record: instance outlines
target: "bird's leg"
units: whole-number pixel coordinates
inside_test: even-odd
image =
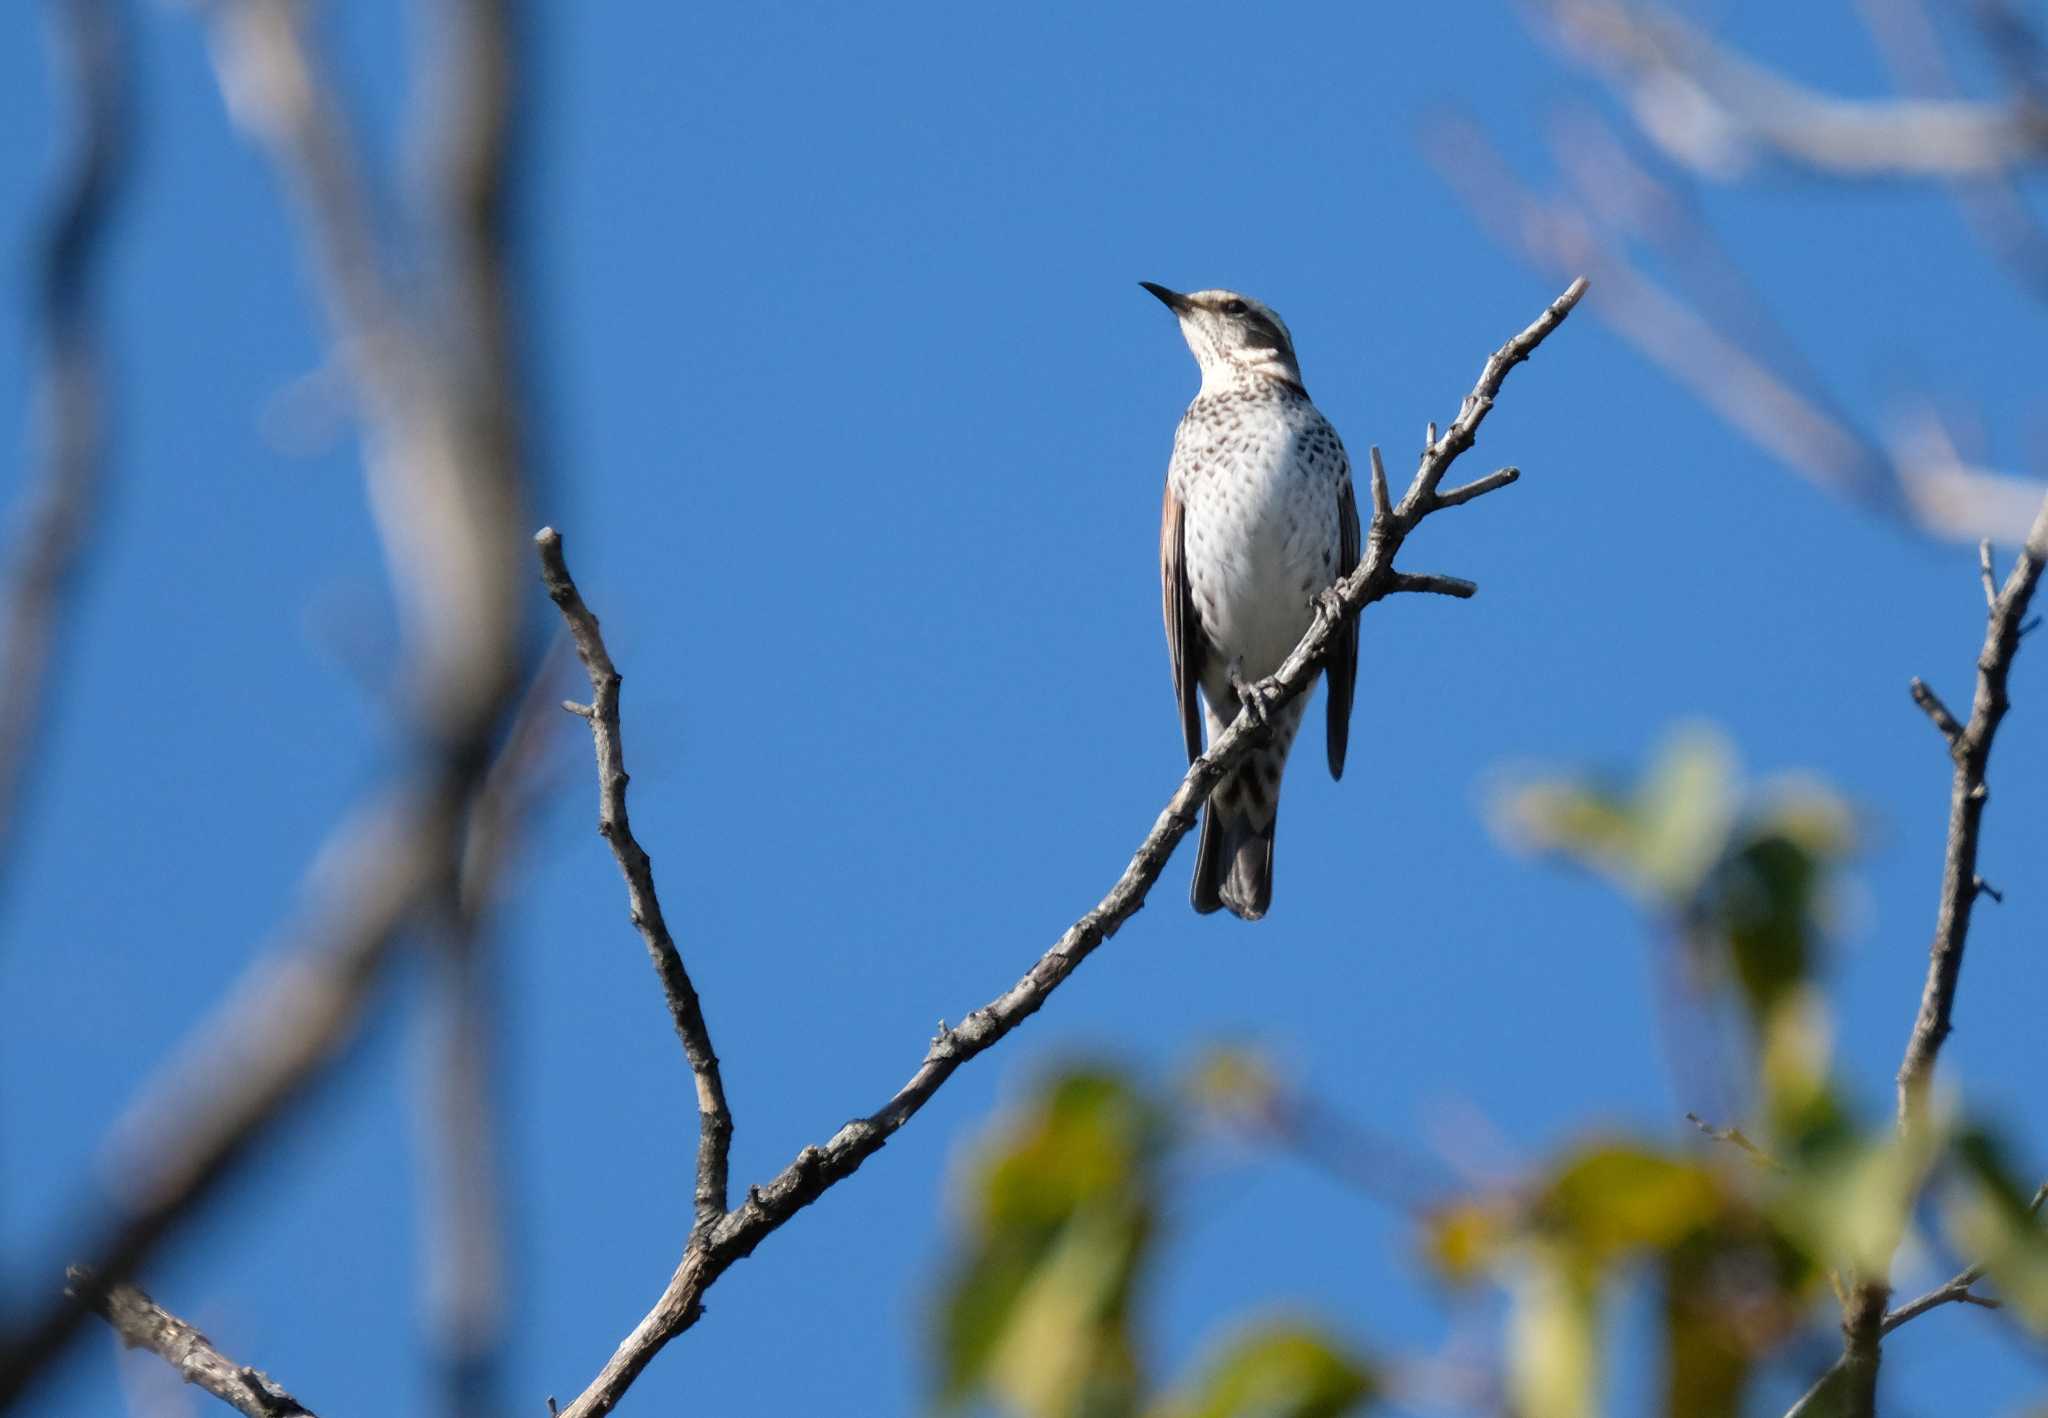
[[[1244,709],[1256,726],[1263,730],[1268,727],[1268,718],[1264,695],[1259,686],[1244,679],[1242,672],[1243,664],[1241,655],[1230,660],[1227,673],[1232,687]]]

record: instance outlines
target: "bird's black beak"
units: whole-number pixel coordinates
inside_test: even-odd
[[[1140,285],[1164,304],[1177,315],[1183,314],[1191,307],[1187,297],[1161,285],[1147,281],[1140,281]]]

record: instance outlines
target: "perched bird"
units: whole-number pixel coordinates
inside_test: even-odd
[[[1222,289],[1183,294],[1146,281],[1145,288],[1173,311],[1201,370],[1202,385],[1178,426],[1165,489],[1161,534],[1161,572],[1165,628],[1189,763],[1203,751],[1202,720],[1211,742],[1237,717],[1243,687],[1273,674],[1310,626],[1315,598],[1358,563],[1360,526],[1348,459],[1337,433],[1307,396],[1288,329],[1277,314],[1256,300]],[[1244,920],[1258,920],[1270,907],[1278,797],[1285,761],[1307,706],[1303,695],[1271,715],[1272,739],[1217,785],[1206,807],[1191,890],[1193,908],[1205,914],[1223,905]],[[1326,662],[1327,759],[1332,778],[1342,777],[1357,662],[1356,620],[1347,625]]]

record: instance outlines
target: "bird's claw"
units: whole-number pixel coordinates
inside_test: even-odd
[[[1246,680],[1243,676],[1241,660],[1233,660],[1229,667],[1229,680],[1245,712],[1256,726],[1262,730],[1268,728],[1268,718],[1265,694],[1260,684]]]
[[[1342,621],[1344,609],[1342,598],[1338,594],[1334,585],[1325,588],[1312,599],[1311,605],[1316,614],[1325,622],[1333,625]]]

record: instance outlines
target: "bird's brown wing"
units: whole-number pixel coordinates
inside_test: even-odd
[[[1326,664],[1326,742],[1328,766],[1333,779],[1341,779],[1347,754],[1349,725],[1353,703],[1358,655],[1358,620],[1354,616],[1337,635]],[[1347,470],[1337,492],[1340,535],[1339,576],[1348,576],[1358,563],[1361,549],[1360,524],[1354,489]]]
[[[1199,687],[1202,656],[1202,638],[1188,578],[1184,543],[1183,508],[1169,480],[1163,498],[1160,554],[1163,614],[1172,672],[1189,764],[1193,764],[1202,751]]]

